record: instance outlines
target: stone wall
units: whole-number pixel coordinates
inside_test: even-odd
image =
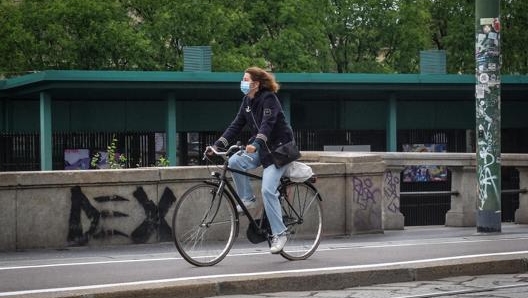
[[[148,168],[117,170],[18,172],[0,173],[0,223],[0,250],[11,250],[33,248],[61,248],[71,246],[114,245],[171,241],[172,215],[176,200],[191,186],[210,177],[211,168],[195,166],[189,167]],[[382,159],[356,155],[352,157],[345,157],[323,162],[309,162],[318,178],[315,184],[323,199],[324,235],[341,235],[346,233],[381,231],[381,207],[379,203],[383,166]],[[356,180],[346,172],[353,172],[365,182],[374,183],[369,186],[375,197],[363,197],[354,187]],[[357,168],[346,163],[362,161],[366,173],[357,173]],[[239,237],[245,237],[246,221],[242,220]],[[255,192],[259,198],[259,181],[254,181]]]
[[[115,245],[172,241],[171,233],[172,215],[175,203],[190,186],[210,178],[211,167],[194,166],[187,167],[147,168],[120,170],[18,172],[0,172],[0,250],[10,250],[34,248],[62,248],[70,246]],[[303,152],[303,161],[311,166],[318,178],[315,184],[323,199],[323,235],[328,236],[367,233],[379,233],[391,229],[404,229],[404,218],[400,211],[400,173],[406,165],[446,165],[452,173],[451,208],[446,215],[446,226],[475,226],[476,186],[475,154],[465,153],[363,153],[341,152]],[[528,154],[502,154],[502,166],[513,166],[519,171],[520,183],[520,202],[515,217],[517,223],[528,224]],[[245,237],[247,221],[242,217],[239,237]],[[259,181],[253,181],[254,190],[259,198]]]

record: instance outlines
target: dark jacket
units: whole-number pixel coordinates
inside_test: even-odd
[[[255,94],[254,99],[244,96],[242,103],[235,118],[220,138],[215,143],[216,146],[225,148],[230,144],[236,141],[235,139],[246,125],[249,127],[251,134],[248,144],[258,144],[257,148],[262,165],[266,167],[273,164],[270,152],[274,150],[279,145],[293,140],[293,132],[291,127],[287,122],[281,105],[277,97],[272,91],[262,90]]]

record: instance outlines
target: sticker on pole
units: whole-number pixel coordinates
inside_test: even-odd
[[[487,73],[483,73],[479,75],[479,82],[482,84],[487,84],[489,81],[489,75]]]

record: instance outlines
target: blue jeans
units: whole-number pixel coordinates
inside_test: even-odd
[[[261,189],[265,211],[269,221],[273,235],[278,235],[286,231],[286,228],[282,219],[282,212],[279,200],[278,198],[279,194],[277,189],[280,183],[280,179],[287,168],[283,167],[278,169],[273,164],[263,170],[262,188]],[[229,167],[238,170],[245,171],[259,167],[261,165],[259,156],[257,152],[253,153],[248,153],[244,151],[242,154],[236,154],[230,157],[229,162]],[[233,178],[238,195],[243,200],[252,200],[254,196],[249,177],[241,174],[232,173]]]

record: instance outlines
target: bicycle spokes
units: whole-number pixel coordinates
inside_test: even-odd
[[[291,221],[295,221],[295,223],[302,223],[303,218],[306,210],[309,210],[313,203],[318,200],[318,193],[306,191],[305,187],[299,186],[303,184],[293,184],[295,185],[290,185],[286,188],[285,203],[283,206],[283,212],[288,215],[282,220],[285,220],[285,225],[291,224]]]
[[[300,260],[308,258],[315,251],[319,244],[322,231],[322,211],[320,197],[317,191],[308,184],[302,183],[289,183],[286,187],[285,192],[285,196],[281,202],[283,211],[283,220],[288,229],[288,240],[280,255],[290,260]]]
[[[217,195],[217,186],[204,183],[194,186],[182,195],[175,208],[173,218],[173,234],[176,247],[184,259],[197,266],[210,266],[215,264],[222,260],[227,254],[233,243],[238,230],[238,225],[236,213],[230,200],[225,193]],[[201,213],[197,214],[200,209]]]

